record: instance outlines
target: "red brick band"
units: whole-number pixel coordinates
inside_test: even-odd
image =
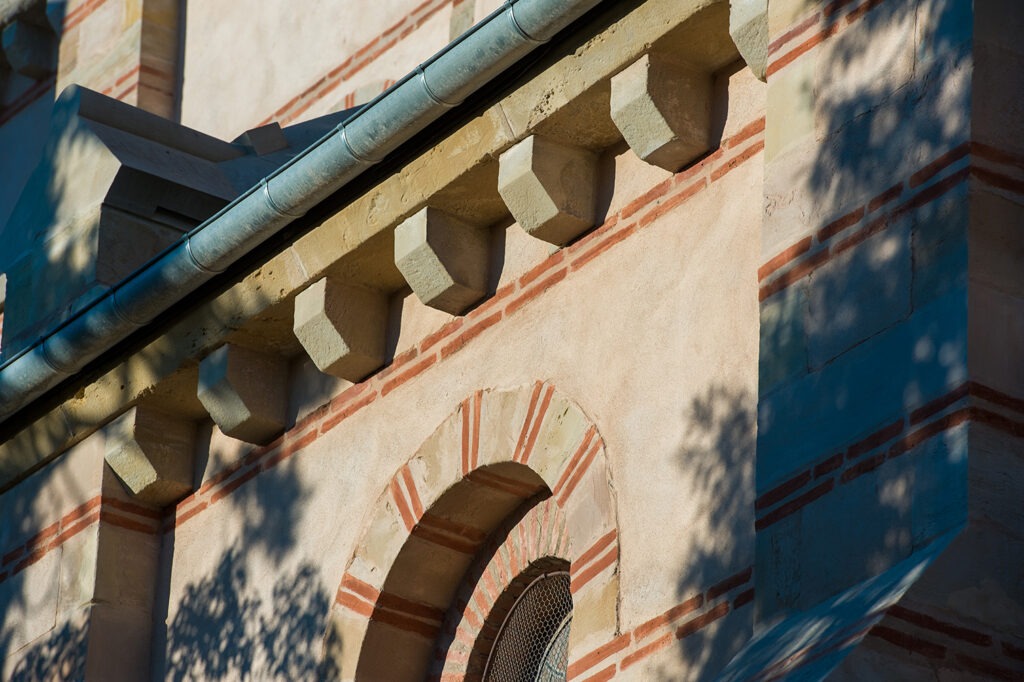
[[[283,124],[291,123],[304,113],[308,108],[347,81],[421,26],[426,21],[449,4],[451,0],[427,0],[410,12],[402,19],[362,46],[340,64],[276,110],[275,112],[261,121],[257,126],[261,126],[276,120]]]
[[[748,567],[716,583],[707,589],[692,596],[677,605],[631,629],[570,663],[568,679],[576,679],[611,660],[611,671],[623,671],[650,656],[668,647],[675,642],[698,633],[719,619],[751,602],[753,598],[753,589],[748,587],[753,575],[753,567]],[[599,675],[605,673],[603,667]]]
[[[14,576],[37,562],[75,536],[98,523],[102,523],[147,535],[158,535],[160,531],[160,513],[153,509],[129,502],[98,495],[76,507],[26,540],[4,552],[0,560],[0,583]]]
[[[802,280],[834,257],[859,244],[872,235],[887,229],[907,213],[936,200],[958,187],[971,178],[988,187],[1024,196],[1024,182],[1010,174],[1010,169],[1018,173],[1024,159],[982,144],[965,142],[946,152],[911,175],[906,182],[897,184],[848,213],[833,220],[821,228],[813,236],[805,236],[764,263],[757,273],[760,281],[759,300],[763,301]],[[945,170],[962,165],[944,178],[936,180]],[[893,204],[900,197],[906,197],[901,204]],[[970,156],[967,166],[960,164]]]
[[[482,395],[482,391],[478,390],[469,398],[464,401],[462,407],[462,472],[464,476],[478,468],[479,456],[479,436]]]
[[[835,0],[823,8],[821,12],[816,12],[805,18],[770,42],[768,52],[769,58],[774,58],[768,64],[766,73],[769,77],[792,63],[815,47],[865,16],[869,11],[882,4],[882,0],[865,0],[851,8],[856,0]],[[780,56],[775,57],[785,47],[808,33],[811,34],[795,45],[791,47]]]
[[[897,458],[929,439],[970,421],[983,423],[1016,437],[1024,437],[1024,401],[975,382],[967,382],[851,444],[839,452],[822,459],[758,496],[754,509],[761,514],[755,521],[755,528],[760,531],[778,522],[824,496],[840,485],[847,484]],[[1017,419],[1002,413],[998,410],[1016,412]]]

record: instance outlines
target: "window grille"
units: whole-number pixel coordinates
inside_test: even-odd
[[[569,575],[566,571],[541,575],[528,585],[511,608],[500,628],[488,658],[483,679],[487,682],[562,682],[566,680],[569,634],[572,617],[572,604]]]

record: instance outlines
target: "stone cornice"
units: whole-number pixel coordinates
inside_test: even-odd
[[[171,323],[156,337],[92,379],[83,376],[75,394],[23,424],[0,447],[0,486],[6,488],[140,402],[189,421],[207,415],[196,395],[199,361],[226,342],[286,357],[303,351],[291,330],[294,297],[325,275],[390,294],[406,286],[392,254],[394,227],[427,205],[479,226],[505,219],[509,212],[497,189],[498,156],[530,135],[541,135],[585,149],[601,150],[622,139],[609,114],[610,79],[648,52],[656,51],[708,73],[735,59],[736,53],[728,34],[728,4],[717,0],[650,0],[630,10],[618,2],[581,30],[580,38],[557,45],[514,89],[406,164],[314,226],[288,246],[261,262],[228,288]]]

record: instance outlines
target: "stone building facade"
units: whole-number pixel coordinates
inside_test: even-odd
[[[0,678],[17,680],[502,679],[639,680],[1008,680],[1024,678],[1024,227],[1023,7],[1011,0],[442,0],[330,1],[6,0],[0,3],[0,323]]]

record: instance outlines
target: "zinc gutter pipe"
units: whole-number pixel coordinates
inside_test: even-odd
[[[476,26],[249,190],[73,317],[0,366],[0,424],[23,407],[78,371],[119,341],[153,321],[160,314],[365,171],[515,63],[598,4],[601,0],[510,0]]]

